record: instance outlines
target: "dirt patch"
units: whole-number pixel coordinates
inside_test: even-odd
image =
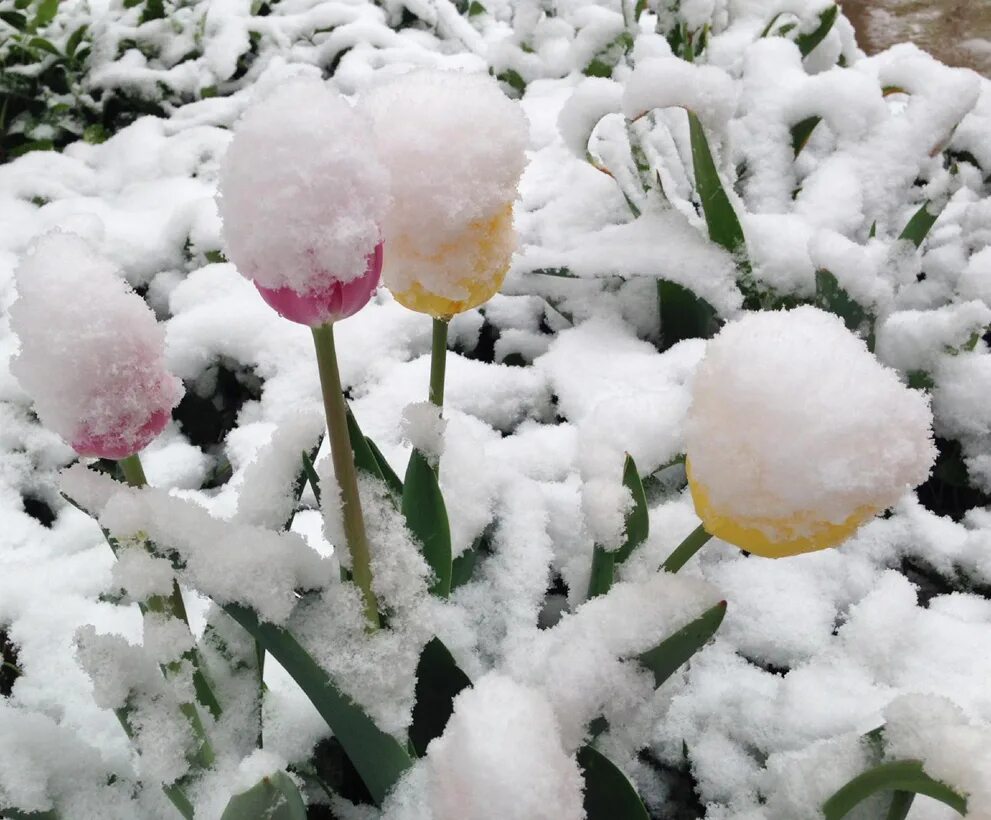
[[[842,3],[843,11],[856,27],[860,46],[869,53],[875,53],[901,41],[911,41],[947,64],[974,68],[987,76],[991,76],[991,4],[985,0],[848,0]]]

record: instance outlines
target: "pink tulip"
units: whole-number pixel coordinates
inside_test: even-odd
[[[366,258],[365,272],[357,278],[345,282],[335,279],[322,288],[302,294],[287,286],[276,288],[267,288],[255,281],[255,285],[265,302],[285,318],[311,327],[315,327],[349,317],[365,306],[378,286],[383,265],[383,246],[381,241]]]
[[[169,410],[162,409],[154,411],[149,419],[135,429],[130,426],[127,419],[121,419],[118,427],[108,432],[96,433],[84,429],[70,442],[73,449],[80,455],[108,459],[118,460],[137,453],[158,436],[167,425],[171,417]]]

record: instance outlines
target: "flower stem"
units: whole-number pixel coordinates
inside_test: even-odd
[[[429,401],[439,407],[443,407],[445,380],[448,330],[451,317],[433,318],[432,344],[429,395]]]
[[[369,549],[358,491],[356,471],[348,430],[346,412],[336,354],[332,322],[311,329],[314,341],[335,475],[341,493],[343,521],[347,545],[351,558],[353,580],[362,592],[369,629],[374,631],[379,625],[378,605],[373,591]]]
[[[127,484],[133,487],[143,487],[148,484],[139,455],[136,453],[119,460],[118,462]]]
[[[663,564],[662,569],[671,573],[676,573],[713,537],[704,529],[704,525],[699,525],[671,554]]]

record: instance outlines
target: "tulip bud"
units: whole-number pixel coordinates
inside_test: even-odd
[[[351,316],[365,305],[378,285],[382,266],[381,225],[388,199],[388,175],[370,146],[369,126],[344,98],[317,79],[290,80],[250,107],[239,122],[221,168],[218,202],[228,256],[243,275],[253,281],[266,302],[287,319],[314,327]]]
[[[33,400],[42,423],[62,436],[81,455],[120,460],[141,450],[164,429],[182,393],[181,382],[167,371],[164,358],[164,332],[145,302],[127,286],[110,261],[102,257],[83,239],[70,233],[50,232],[34,244],[16,271],[18,298],[10,309],[11,326],[20,339],[20,351],[10,366],[13,374]]]
[[[407,307],[440,318],[463,312],[485,302],[500,289],[518,240],[512,222],[512,208],[524,164],[528,132],[526,120],[518,104],[505,96],[496,81],[488,76],[436,70],[417,70],[387,82],[374,89],[362,104],[371,119],[379,152],[391,174],[393,202],[385,221],[385,237],[389,249],[382,277],[398,301]]]
[[[779,557],[836,546],[860,526],[927,478],[935,458],[929,403],[925,394],[908,388],[870,353],[862,340],[848,331],[838,317],[808,306],[793,310],[753,313],[727,325],[709,344],[694,380],[686,430],[688,476],[695,508],[707,532],[727,542],[765,557]]]

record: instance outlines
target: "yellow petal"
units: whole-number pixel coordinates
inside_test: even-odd
[[[806,510],[778,518],[746,518],[720,510],[712,502],[707,488],[694,477],[690,462],[686,460],[686,471],[696,512],[708,533],[751,553],[770,558],[777,558],[815,551],[839,545],[848,538],[863,524],[880,511],[871,505],[860,507],[841,523],[824,520],[816,510]]]
[[[408,308],[438,318],[452,316],[478,306],[489,300],[501,287],[509,267],[514,244],[506,238],[512,235],[512,202],[493,217],[472,222],[456,239],[425,252],[413,239],[402,237],[392,239],[386,246],[386,278],[388,284],[388,266],[411,267],[415,269],[442,269],[450,258],[470,260],[465,277],[456,283],[465,292],[463,298],[452,299],[434,292],[428,282],[416,281],[405,290],[392,290],[396,300]]]

